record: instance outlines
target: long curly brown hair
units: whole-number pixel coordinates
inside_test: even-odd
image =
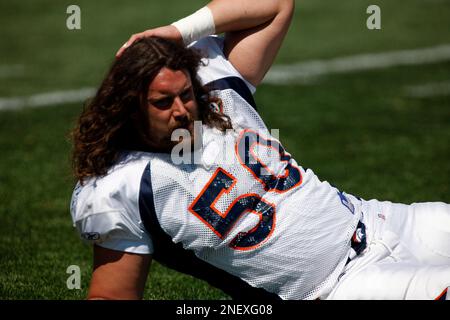
[[[101,85],[93,98],[86,103],[75,127],[72,132],[73,147],[72,162],[74,176],[81,182],[92,177],[104,176],[110,167],[116,163],[121,152],[126,150],[149,151],[147,146],[143,143],[132,117],[140,110],[140,104],[146,101],[148,86],[163,66],[173,70],[186,70],[190,75],[201,121],[205,124],[223,131],[231,128],[231,122],[228,117],[213,111],[210,107],[210,102],[215,99],[209,96],[207,91],[200,83],[196,76],[198,68],[202,62],[200,53],[171,41],[155,37],[148,37],[135,42],[117,59],[113,63]]]

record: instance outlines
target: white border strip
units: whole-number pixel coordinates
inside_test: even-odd
[[[450,95],[450,81],[446,81],[442,82],[436,82],[424,84],[422,85],[408,86],[404,88],[406,95],[410,97],[417,98],[423,98],[439,96],[445,96]]]
[[[345,57],[341,57],[328,60],[316,60],[287,65],[274,65],[265,78],[264,83],[270,84],[281,85],[289,83],[308,83],[316,77],[329,74],[345,73],[391,67],[395,66],[416,65],[440,62],[450,60],[450,44],[442,45],[428,48],[408,50],[369,54],[364,54]]]
[[[95,88],[82,88],[77,90],[57,91],[38,94],[27,97],[0,98],[0,110],[15,110],[23,108],[31,108],[55,105],[67,103],[76,103],[81,102],[91,97],[95,94]]]
[[[14,64],[16,65],[0,65],[0,79],[3,78],[8,78],[21,76],[24,74],[25,68],[24,66],[19,64]]]

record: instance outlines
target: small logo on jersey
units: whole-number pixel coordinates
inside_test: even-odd
[[[364,252],[364,251],[367,247],[367,242],[366,229],[365,224],[361,221],[359,221],[355,231],[352,237],[350,242],[351,248],[352,249],[349,255],[348,259],[346,263],[347,264],[351,261],[357,256]]]
[[[210,103],[210,109],[214,112],[219,113],[223,113],[223,105],[221,100],[217,100],[219,101],[214,101]]]
[[[378,216],[380,219],[385,220],[386,220],[385,214],[384,216],[382,213],[379,213]]]
[[[354,214],[355,208],[354,210],[354,206],[348,199],[344,194],[344,193],[339,191],[337,192],[340,198],[341,202],[344,206],[348,208],[351,213]]]
[[[363,232],[359,227],[355,232],[353,236],[352,241],[354,241],[356,243],[361,243],[365,236]]]
[[[97,232],[86,232],[81,234],[81,237],[86,240],[91,241],[99,240],[100,238],[100,234]]]

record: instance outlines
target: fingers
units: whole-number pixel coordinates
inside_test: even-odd
[[[135,41],[144,37],[144,33],[140,33],[136,34],[133,34],[118,51],[116,54],[116,57],[120,57],[123,52]]]
[[[127,48],[132,45],[132,43],[140,39],[145,37],[156,36],[175,41],[183,45],[183,40],[181,34],[176,27],[171,25],[167,25],[169,26],[165,26],[147,30],[136,34],[133,34],[125,44],[118,50],[116,54],[116,58],[120,57]]]
[[[128,42],[127,42],[117,51],[116,56],[116,57],[120,57],[123,52],[128,46]]]

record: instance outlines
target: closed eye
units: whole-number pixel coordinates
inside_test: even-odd
[[[161,109],[170,107],[172,105],[173,99],[174,98],[168,97],[166,98],[165,98],[153,101],[150,101],[150,103],[158,108],[162,108]]]
[[[192,100],[193,96],[192,92],[192,88],[191,87],[187,89],[180,94],[180,98],[183,102],[184,103],[188,102],[188,101]]]

